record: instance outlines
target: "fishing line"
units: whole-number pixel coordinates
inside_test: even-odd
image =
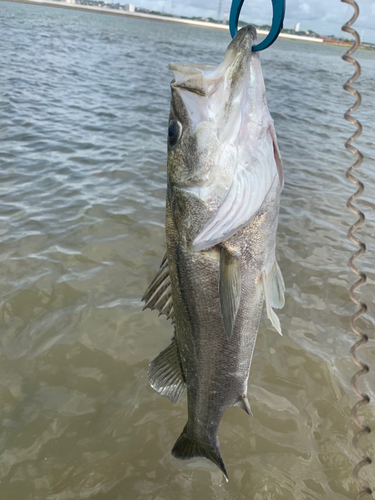
[[[349,294],[352,301],[359,309],[352,316],[350,320],[350,326],[353,332],[360,338],[350,349],[350,356],[352,360],[360,369],[351,379],[351,388],[360,399],[353,407],[351,411],[352,420],[361,430],[353,437],[352,444],[353,450],[360,461],[355,466],[353,470],[353,477],[360,490],[355,500],[359,500],[363,496],[372,494],[372,490],[359,476],[360,471],[363,467],[372,463],[371,459],[359,448],[358,443],[361,438],[371,432],[370,427],[358,417],[358,410],[370,402],[369,396],[358,389],[357,384],[358,379],[369,372],[369,367],[356,354],[357,349],[368,342],[368,336],[359,329],[355,322],[367,311],[367,305],[356,297],[355,291],[366,283],[366,275],[355,266],[354,260],[366,253],[366,246],[354,234],[356,230],[364,224],[365,216],[353,203],[364,192],[364,184],[351,174],[363,163],[363,154],[351,144],[362,134],[362,126],[360,122],[350,115],[361,106],[361,94],[351,86],[361,74],[361,68],[359,64],[352,56],[360,44],[360,35],[350,26],[357,20],[359,13],[359,7],[355,0],[340,0],[353,7],[354,13],[351,19],[341,27],[343,31],[352,35],[355,40],[354,45],[342,56],[343,60],[354,66],[355,72],[343,86],[344,90],[356,97],[356,101],[344,115],[345,119],[357,127],[357,131],[346,141],[345,146],[348,151],[357,156],[357,160],[346,172],[347,179],[358,187],[357,191],[348,199],[346,207],[360,218],[349,228],[347,235],[349,239],[358,246],[359,250],[350,257],[348,264],[350,270],[359,276],[359,280],[350,287]]]

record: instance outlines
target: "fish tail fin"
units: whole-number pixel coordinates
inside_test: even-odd
[[[221,454],[218,439],[216,439],[216,445],[200,442],[191,438],[189,435],[186,426],[172,449],[172,455],[176,458],[183,460],[190,459],[196,457],[202,457],[206,458],[215,464],[223,473],[228,482],[228,476]]]

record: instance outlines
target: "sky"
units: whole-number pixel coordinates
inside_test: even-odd
[[[299,21],[301,30],[312,30],[322,35],[334,35],[339,37],[346,36],[341,30],[341,26],[352,16],[353,11],[352,7],[337,0],[286,0],[286,15],[284,23],[284,28],[294,28]],[[172,1],[174,5],[174,15],[218,18],[218,9],[220,0],[175,0],[120,0],[120,4],[132,2],[135,6],[170,13],[172,9]],[[271,24],[272,18],[272,0],[247,0],[243,5],[240,19],[258,25]],[[359,0],[360,16],[356,22],[355,27],[361,36],[361,40],[375,43],[375,0]],[[230,9],[231,0],[222,0],[221,18],[223,16],[225,8]]]

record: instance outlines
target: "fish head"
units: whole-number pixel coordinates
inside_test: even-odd
[[[247,26],[238,31],[228,47],[223,60],[218,66],[213,66],[188,63],[170,63],[169,68],[174,71],[174,78],[171,83],[172,96],[168,136],[168,176],[169,186],[184,190],[193,196],[197,196],[213,214],[217,214],[231,190],[236,189],[236,175],[239,180],[242,171],[253,170],[258,175],[266,174],[269,179],[278,172],[282,186],[282,171],[273,126],[273,121],[268,110],[265,97],[265,87],[258,53],[251,50],[256,41],[256,29],[252,26]],[[274,167],[273,172],[262,172],[262,163],[270,153]]]

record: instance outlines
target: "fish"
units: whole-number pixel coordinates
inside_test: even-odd
[[[215,463],[228,479],[218,440],[218,429],[224,410],[236,405],[252,416],[247,393],[249,373],[264,301],[268,318],[281,335],[280,323],[274,309],[284,307],[284,282],[275,254],[280,195],[284,183],[282,164],[273,121],[267,106],[259,53],[251,51],[256,42],[256,30],[250,24],[237,32],[227,49],[223,61],[217,66],[188,63],[170,63],[169,68],[175,73],[171,85],[171,102],[168,131],[166,218],[165,222],[167,251],[159,270],[143,297],[144,308],[155,309],[172,320],[174,334],[170,344],[149,364],[148,377],[150,384],[156,392],[177,403],[187,391],[188,421],[172,450],[172,456],[183,460],[202,456]]]

